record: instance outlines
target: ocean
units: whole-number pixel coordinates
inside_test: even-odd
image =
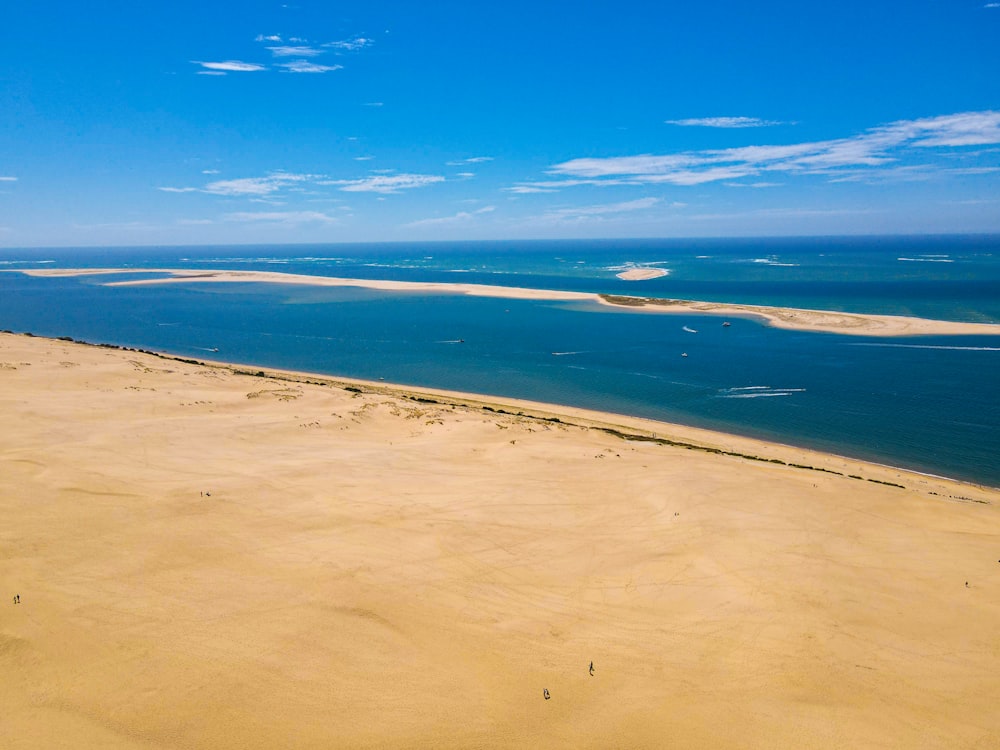
[[[582,302],[557,302],[258,283],[206,283],[135,287],[103,287],[107,277],[38,278],[0,272],[0,329],[164,351],[178,355],[565,404],[732,432],[1000,487],[1000,336],[874,338],[778,330],[735,316],[725,328],[717,316],[655,314]],[[240,269],[358,278],[471,283],[902,315],[1000,324],[1000,236],[710,240],[637,240],[26,249],[0,250],[0,269],[129,267],[141,278],[156,268]],[[633,267],[663,269],[667,275],[644,281],[622,281],[615,274]]]

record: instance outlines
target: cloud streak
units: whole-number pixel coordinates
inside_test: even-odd
[[[854,137],[780,145],[764,145],[674,153],[600,158],[579,158],[553,165],[548,174],[564,179],[521,184],[519,188],[555,189],[578,184],[666,184],[689,186],[774,173],[838,175],[848,171],[878,168],[893,164],[906,155],[911,156],[934,149],[953,148],[1000,143],[1000,111],[983,111],[901,121],[870,129]]]
[[[600,222],[609,219],[613,220],[621,215],[645,210],[654,207],[662,201],[658,198],[650,197],[614,203],[561,208],[551,210],[541,215],[528,219],[529,224],[557,225],[562,224],[579,224],[589,222]]]
[[[263,64],[236,60],[210,61],[190,61],[203,68],[197,72],[202,75],[226,75],[230,73],[273,71],[288,73],[320,74],[339,70],[344,67],[338,64],[324,65],[311,60],[326,54],[339,54],[358,51],[372,45],[374,40],[362,36],[316,45],[301,37],[291,37],[285,38],[277,34],[261,34],[254,38],[256,42],[263,44],[272,57],[281,60],[288,58],[298,58],[284,62],[276,62],[273,68]]]
[[[266,48],[276,57],[287,57],[291,56],[300,57],[312,57],[321,55],[324,51],[312,47],[304,46],[275,46]]]
[[[358,36],[351,39],[326,43],[321,46],[340,51],[352,52],[366,48],[375,43],[373,39]]]
[[[287,224],[320,223],[328,224],[337,223],[338,219],[322,213],[313,211],[289,211],[285,212],[236,212],[227,214],[223,216],[224,221],[246,223],[274,223]]]
[[[436,183],[443,182],[445,177],[437,175],[411,174],[400,174],[390,175],[379,174],[354,180],[336,180],[324,181],[317,184],[336,186],[341,190],[347,192],[372,192],[384,194],[391,194],[410,189],[422,187]]]
[[[719,117],[693,118],[674,120],[666,120],[666,124],[689,127],[732,128],[746,128],[765,127],[786,124],[779,121],[770,121],[751,117],[740,116],[736,117]]]
[[[298,60],[285,63],[279,63],[278,66],[284,69],[283,72],[294,73],[307,73],[311,74],[331,72],[342,69],[343,65],[324,65],[316,64],[306,60]]]
[[[404,225],[408,227],[424,227],[443,226],[459,224],[465,224],[471,221],[478,215],[486,214],[495,211],[495,206],[486,206],[475,211],[469,212],[460,212],[452,216],[436,218],[429,218],[415,221]]]
[[[199,193],[234,198],[243,198],[256,202],[276,203],[279,192],[311,192],[317,186],[332,187],[345,192],[368,192],[384,194],[393,194],[446,181],[444,176],[423,174],[395,173],[391,170],[377,170],[366,177],[354,179],[331,179],[324,175],[275,171],[260,177],[249,177],[212,181],[201,187],[186,186],[182,187],[162,186],[156,188],[163,192],[179,194],[186,193]],[[372,157],[358,157],[364,159]]]
[[[160,191],[172,193],[188,193],[195,192],[226,196],[264,197],[279,191],[284,188],[294,184],[315,180],[317,175],[299,174],[278,171],[262,177],[240,178],[228,180],[219,180],[211,182],[201,188],[191,187],[158,187]]]
[[[266,70],[266,66],[255,63],[249,63],[241,61],[231,60],[229,61],[212,62],[200,61],[190,61],[194,64],[199,65],[210,71],[226,73],[231,72],[254,72]]]

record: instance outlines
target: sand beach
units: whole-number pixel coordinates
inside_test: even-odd
[[[576,409],[218,364],[22,335],[0,334],[0,706],[0,745],[6,748],[561,748],[899,748],[988,748],[1000,745],[1000,491],[744,438]]]

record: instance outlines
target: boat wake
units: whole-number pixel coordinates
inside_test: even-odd
[[[797,393],[804,392],[806,388],[773,388],[769,386],[747,386],[722,389],[719,390],[718,397],[732,399],[743,399],[776,397],[786,397]]]

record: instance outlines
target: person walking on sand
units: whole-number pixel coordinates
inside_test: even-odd
[[[550,694],[547,688],[543,688],[543,695],[545,700],[549,700],[550,698]]]
[[[14,605],[15,604],[19,604],[20,602],[20,598],[19,594],[15,594],[13,598]]]
[[[590,676],[594,676],[594,666],[593,661],[591,661],[589,667],[589,672]]]

